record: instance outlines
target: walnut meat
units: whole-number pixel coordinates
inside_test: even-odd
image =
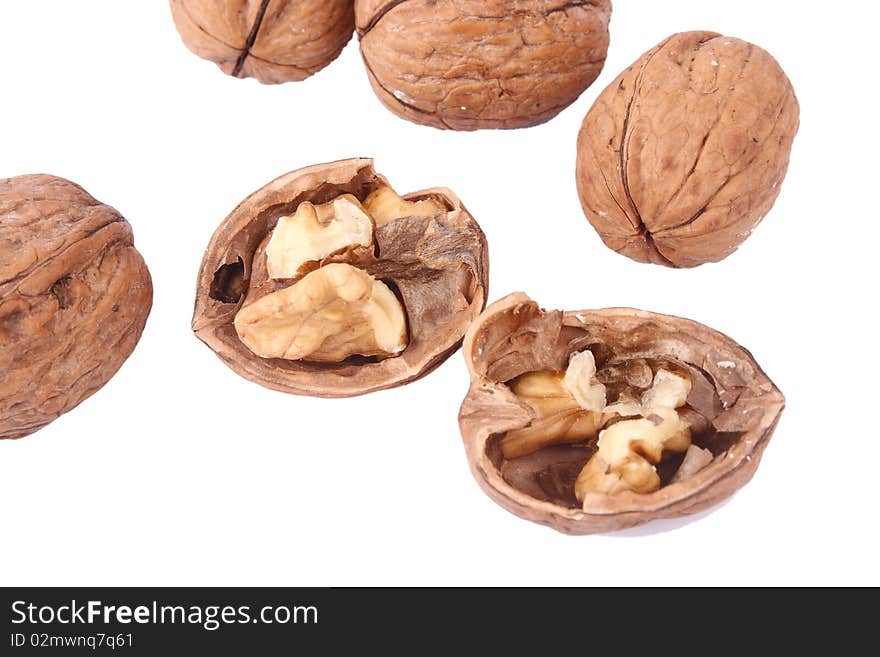
[[[324,397],[345,397],[401,385],[427,374],[459,347],[467,328],[485,306],[488,272],[487,244],[478,225],[451,190],[438,188],[399,197],[368,159],[354,159],[297,170],[270,183],[240,204],[216,231],[208,247],[200,271],[192,330],[228,365],[243,377],[279,391]]]
[[[216,63],[225,73],[237,77],[253,77],[264,83],[278,83],[303,80],[326,66],[338,56],[354,32],[353,0],[170,0],[172,14],[179,33],[186,46],[198,56]]]
[[[672,36],[648,52],[604,90],[584,120],[577,144],[577,184],[582,205],[587,217],[608,247],[638,261],[683,268],[719,261],[732,253],[749,235],[774,204],[787,169],[792,145],[799,123],[799,107],[792,85],[777,62],[761,48],[737,39],[708,32],[689,32]]]
[[[699,512],[727,498],[752,478],[784,407],[784,398],[746,350],[721,333],[689,320],[630,309],[567,312],[543,310],[525,295],[517,292],[493,304],[473,323],[464,341],[464,354],[472,378],[458,418],[471,470],[483,490],[500,505],[518,516],[575,535],[619,530],[663,518],[672,518]]]
[[[504,0],[356,0],[355,11],[361,50],[372,86],[383,104],[396,115],[422,125],[458,130],[526,127],[546,122],[572,103],[592,84],[603,68],[609,41],[610,0],[575,1],[565,0],[512,1]]]
[[[20,438],[37,431],[99,390],[117,371],[136,346],[151,308],[153,290],[148,269],[133,243],[131,227],[116,210],[97,201],[73,182],[49,175],[27,175],[0,181],[0,374],[0,439]]]

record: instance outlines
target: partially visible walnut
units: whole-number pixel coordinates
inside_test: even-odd
[[[395,114],[416,123],[445,129],[520,128],[546,122],[576,100],[595,80],[603,68],[609,41],[610,0],[538,0],[529,2],[504,0],[356,0],[355,9],[361,51],[372,85],[382,103]]]
[[[384,283],[348,264],[333,263],[312,272],[290,287],[274,292],[243,308],[235,317],[234,324],[239,337],[253,352],[263,358],[304,359],[317,362],[340,362],[353,355],[389,357],[400,353],[407,345],[406,317],[399,301]]]
[[[458,417],[471,470],[482,489],[501,506],[522,517],[574,535],[618,530],[654,520],[697,513],[728,497],[752,477],[784,407],[784,398],[747,351],[716,331],[692,321],[631,309],[544,311],[521,292],[496,301],[470,326],[463,349],[471,376],[470,387]],[[601,413],[582,408],[563,384],[566,378],[572,379],[568,387],[588,392],[586,405],[595,407],[603,385],[607,403]],[[584,417],[596,422],[577,439],[562,422],[547,422],[555,417]],[[525,381],[541,383],[538,395],[521,385]]]
[[[237,373],[268,387],[290,393],[327,397],[352,396],[407,383],[430,372],[458,348],[468,325],[484,307],[488,274],[487,245],[478,225],[450,190],[439,188],[399,197],[373,168],[371,160],[355,159],[310,167],[282,176],[251,195],[217,229],[207,249],[200,272],[193,323],[194,332]]]
[[[326,66],[336,58],[350,39],[354,30],[353,0],[170,0],[172,14],[179,33],[186,46],[198,56],[216,63],[225,73],[237,77],[253,77],[264,83],[278,83],[303,80]]]
[[[147,267],[133,244],[132,228],[116,210],[98,201],[73,182],[49,175],[28,175],[0,180],[0,438],[20,438],[38,430],[90,397],[109,381],[132,352],[140,338],[152,304],[152,283]]]
[[[774,205],[787,170],[792,144],[799,125],[799,106],[791,83],[779,65],[765,50],[744,41],[708,32],[687,32],[670,37],[645,54],[603,91],[584,120],[577,143],[577,186],[585,214],[608,247],[635,260],[673,267],[692,267],[721,260],[737,249]]]

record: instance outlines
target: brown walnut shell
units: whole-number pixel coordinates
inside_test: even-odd
[[[774,205],[787,170],[792,144],[799,125],[799,106],[792,85],[777,62],[761,48],[737,39],[708,32],[691,32],[674,35],[646,53],[603,91],[584,120],[577,143],[577,185],[584,212],[607,246],[635,260],[682,268],[721,260],[737,249]]]
[[[382,103],[396,115],[416,123],[445,129],[522,128],[546,122],[572,103],[593,83],[603,68],[609,42],[610,0],[573,1],[565,0],[356,0],[355,9],[361,51],[372,85]]]
[[[785,398],[760,368],[750,353],[726,336],[690,320],[631,309],[588,310],[575,312],[545,311],[525,295],[518,292],[493,303],[469,329],[463,350],[471,376],[470,388],[461,408],[459,421],[471,470],[482,489],[497,503],[518,516],[570,534],[589,534],[625,529],[657,519],[678,517],[699,512],[725,499],[750,480],[783,410]],[[574,500],[573,481],[595,449],[595,445],[549,447],[527,457],[505,461],[497,442],[507,432],[528,426],[535,413],[512,393],[506,382],[526,372],[565,369],[571,354],[589,348],[596,357],[600,377],[634,376],[638,368],[626,374],[628,363],[661,362],[689,372],[694,386],[687,401],[693,417],[701,417],[701,436],[693,441],[714,455],[711,463],[691,477],[666,485],[651,494],[591,495],[585,510]]]
[[[399,355],[377,361],[355,356],[337,364],[257,357],[239,338],[232,323],[243,304],[270,291],[263,254],[264,243],[280,217],[291,214],[304,201],[321,204],[348,193],[362,201],[376,188],[389,185],[375,170],[371,159],[351,159],[302,169],[282,176],[251,195],[224,220],[211,239],[200,268],[192,329],[227,365],[243,377],[281,392],[322,397],[348,397],[405,384],[426,375],[458,349],[469,325],[485,306],[488,281],[487,243],[481,229],[452,191],[440,187],[403,196],[406,200],[435,199],[450,209],[444,216],[401,218],[376,229],[376,252],[360,250],[332,256],[319,263],[348,262],[386,283],[398,293],[408,318],[409,344]]]
[[[334,61],[354,34],[353,0],[169,0],[177,29],[186,46],[198,56],[216,63],[225,73],[240,78],[251,77],[268,84],[303,80]]]
[[[133,245],[132,228],[116,210],[95,200],[77,184],[50,175],[26,175],[0,181],[0,374],[0,439],[20,438],[38,430],[81,403],[107,383],[133,351],[141,335],[152,304],[152,281],[143,259]]]

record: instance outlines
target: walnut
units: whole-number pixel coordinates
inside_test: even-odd
[[[660,488],[661,481],[655,466],[671,453],[685,453],[690,446],[690,422],[678,415],[677,409],[685,405],[692,386],[688,377],[661,369],[653,377],[653,385],[642,394],[639,401],[630,398],[606,405],[607,387],[597,379],[595,356],[590,350],[572,354],[565,373],[546,371],[526,373],[508,384],[516,398],[532,407],[536,416],[527,427],[507,432],[499,442],[502,455],[508,460],[530,455],[549,446],[580,443],[595,438],[597,451],[582,469],[574,484],[574,495],[582,504],[590,493],[615,494],[628,490],[643,493],[652,492]],[[613,419],[632,416],[611,425],[601,429]],[[689,464],[692,475],[697,461],[694,457]]]
[[[607,390],[604,385],[596,379],[596,369],[595,356],[588,350],[572,355],[564,376],[564,385],[582,409],[597,413],[602,413],[606,407]]]
[[[395,114],[416,123],[446,129],[521,128],[546,122],[576,100],[595,80],[603,68],[609,41],[610,0],[573,1],[567,0],[540,0],[533,2],[495,0],[356,0],[355,11],[362,56],[372,85],[382,103]]]
[[[151,278],[142,257],[134,247],[131,227],[116,210],[95,200],[79,186],[62,178],[46,175],[29,175],[0,180],[0,377],[0,439],[21,438],[36,431],[78,405],[105,385],[136,347],[153,303]]]
[[[369,213],[377,226],[382,226],[400,217],[410,216],[421,217],[431,217],[445,211],[444,207],[437,201],[429,198],[416,201],[407,201],[401,197],[388,187],[381,187],[368,196],[364,203],[365,210]]]
[[[499,504],[520,517],[575,535],[619,530],[663,518],[672,518],[705,510],[731,495],[752,477],[784,407],[784,398],[747,351],[729,338],[694,321],[630,309],[566,312],[545,310],[520,292],[492,304],[471,326],[464,341],[464,353],[471,375],[471,385],[458,417],[471,470],[483,490]],[[537,406],[519,387],[524,378],[564,382],[568,376],[572,387],[591,390],[589,406],[599,398],[598,385],[605,386],[606,404],[602,411],[588,410],[556,387],[556,412],[589,416],[594,426],[577,439],[561,424],[547,428],[545,419],[552,414]],[[535,426],[545,428],[536,439],[510,443],[510,437]]]
[[[266,248],[267,269],[269,277],[275,279],[294,278],[303,273],[304,268],[344,249],[373,246],[373,220],[357,199],[350,195],[343,195],[326,204],[317,206],[307,201],[299,205],[294,215],[279,219]]]
[[[173,18],[184,44],[196,55],[214,62],[226,73],[235,77],[253,77],[268,84],[303,80],[332,62],[341,52],[354,32],[353,0],[170,0]]]
[[[488,272],[487,247],[482,231],[450,189],[433,189],[400,197],[374,169],[370,159],[356,159],[311,167],[282,176],[251,195],[217,229],[206,252],[199,274],[193,330],[227,365],[246,378],[283,392],[324,397],[345,397],[401,385],[427,374],[458,348],[466,330],[485,305]]]
[[[799,123],[799,107],[792,85],[777,62],[761,48],[737,39],[708,32],[689,32],[672,36],[648,52],[604,90],[584,120],[577,145],[577,182],[581,202],[587,217],[608,247],[637,261],[684,268],[722,260],[736,250],[773,206],[787,170],[791,148]]]
[[[625,403],[626,414],[640,417],[622,420],[601,431],[596,444],[597,451],[583,469],[575,483],[575,495],[582,504],[591,493],[614,495],[627,490],[639,493],[651,493],[661,488],[661,480],[655,466],[672,453],[685,453],[691,445],[690,424],[675,410],[685,405],[691,386],[689,378],[660,369],[655,376],[653,386],[643,394],[639,404]],[[604,413],[614,412],[615,405],[604,408]]]
[[[528,455],[551,445],[579,443],[597,437],[598,431],[604,420],[603,415],[584,409],[566,388],[563,374],[554,372],[529,372],[511,382],[510,387],[516,397],[532,407],[534,419],[527,427],[507,432],[498,444],[505,458],[512,459]]]
[[[400,353],[407,345],[406,317],[400,302],[385,284],[357,268],[344,263],[331,263],[310,273],[292,286],[269,294],[242,309],[235,317],[234,324],[239,337],[251,351],[263,358],[304,359],[316,362],[340,362],[353,355],[389,357]]]

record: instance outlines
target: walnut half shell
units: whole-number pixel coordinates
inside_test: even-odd
[[[84,401],[107,383],[133,351],[140,338],[152,305],[152,283],[147,267],[133,244],[132,228],[116,210],[97,201],[78,185],[51,175],[26,175],[0,181],[0,438],[20,438],[35,432]]]
[[[401,385],[427,374],[458,348],[468,327],[485,306],[488,272],[487,245],[482,231],[454,193],[443,187],[397,197],[383,177],[375,172],[371,159],[353,159],[301,169],[280,177],[248,197],[218,227],[206,251],[197,283],[193,330],[228,366],[245,378],[282,392],[323,397],[347,397]],[[319,232],[314,218],[339,212],[361,216],[365,204],[371,211],[374,244],[356,243],[329,253],[319,249],[317,260],[292,270],[292,279],[273,278],[268,272],[267,250],[282,218],[291,232],[274,242],[298,249],[305,240],[323,248],[329,242],[297,231],[304,226]],[[404,334],[384,335],[384,340],[403,340],[399,347],[382,343],[368,326],[345,326],[352,317],[400,313],[402,307],[406,321],[395,324]],[[354,344],[375,348],[345,351]],[[314,302],[314,314],[302,309]],[[303,235],[291,242],[289,234]],[[346,296],[355,289],[357,299]]]
[[[609,42],[610,0],[537,0],[533,1],[487,0],[356,0],[355,11],[362,56],[372,85],[381,102],[396,115],[416,123],[443,129],[464,130],[529,127],[548,121],[572,103],[596,80],[604,65]]]
[[[496,502],[518,516],[570,534],[591,534],[625,529],[657,519],[677,517],[699,512],[725,499],[751,479],[783,409],[785,399],[747,351],[727,337],[694,321],[631,309],[586,310],[577,312],[545,311],[523,293],[514,293],[491,305],[469,329],[463,350],[471,376],[470,388],[461,408],[459,422],[471,470],[483,490]],[[499,444],[506,434],[530,426],[537,418],[534,407],[514,395],[509,382],[531,371],[565,371],[570,355],[589,349],[596,359],[597,375],[612,395],[624,397],[626,389],[650,386],[650,370],[669,369],[685,373],[692,383],[684,410],[693,434],[696,456],[711,454],[711,462],[694,464],[695,454],[680,454],[657,472],[664,485],[652,493],[590,494],[582,504],[575,498],[574,485],[578,475],[596,451],[596,441],[588,439],[578,444],[548,446],[527,456],[505,459]]]

